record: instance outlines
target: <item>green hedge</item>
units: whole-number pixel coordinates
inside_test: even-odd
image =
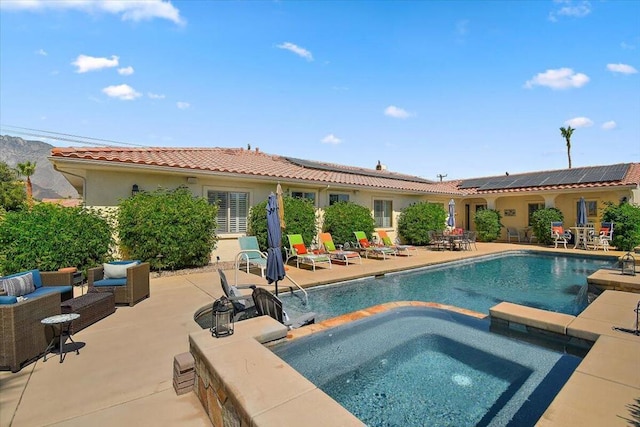
[[[614,229],[612,245],[620,250],[627,251],[631,251],[636,247],[640,245],[640,207],[632,205],[625,201],[617,205],[611,203],[607,203],[603,213],[603,222],[614,222]]]
[[[84,271],[109,259],[113,242],[112,237],[112,230],[107,221],[97,212],[81,207],[67,207],[46,203],[41,203],[33,206],[31,210],[8,212],[0,223],[0,275],[6,275],[30,269],[39,269],[43,271],[52,271],[64,267],[76,267]]]
[[[477,211],[475,217],[475,223],[477,234],[477,240],[483,242],[488,242],[495,241],[500,234],[501,228],[503,227],[500,221],[501,217],[500,213],[496,210],[490,209],[482,209],[484,210]]]
[[[152,269],[176,269],[188,267],[200,267],[210,263],[211,253],[217,241],[216,231],[217,225],[217,206],[209,204],[204,197],[195,197],[185,186],[174,190],[159,189],[151,193],[143,192],[120,202],[117,216],[118,222],[117,227],[122,256],[129,259],[137,259],[151,263]]]
[[[437,231],[444,230],[447,213],[441,204],[437,204],[425,202],[418,202],[411,205],[404,209],[400,215],[398,221],[398,232],[400,236],[406,243],[414,245],[426,245],[430,243],[428,232],[432,230]]]
[[[551,235],[551,222],[564,222],[564,215],[558,208],[545,208],[536,210],[531,216],[531,222],[534,233],[539,243],[543,245],[549,245],[554,242],[554,238]]]
[[[323,220],[323,231],[331,233],[332,239],[334,243],[343,245],[347,242],[356,242],[354,231],[363,231],[370,240],[375,227],[375,223],[370,210],[363,206],[348,201],[336,203],[325,208]]]

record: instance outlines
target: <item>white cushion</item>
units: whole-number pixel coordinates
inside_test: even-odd
[[[30,293],[35,291],[35,287],[33,279],[33,274],[30,272],[25,274],[14,277],[8,278],[3,279],[2,286],[6,292],[8,296],[22,296]]]
[[[132,267],[138,264],[135,262],[125,264],[115,264],[105,263],[103,264],[104,272],[104,279],[113,279],[126,278],[127,276],[126,270],[131,267]]]

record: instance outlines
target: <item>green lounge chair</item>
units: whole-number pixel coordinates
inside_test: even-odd
[[[301,263],[311,265],[314,272],[317,264],[327,263],[331,270],[331,258],[326,254],[314,254],[308,250],[301,235],[298,234],[287,235],[290,246],[288,252],[288,256],[285,265],[290,259],[295,258],[298,269]]]
[[[378,246],[372,243],[367,239],[366,234],[362,231],[355,231],[354,234],[356,238],[356,246],[361,250],[359,251],[364,252],[366,258],[368,258],[369,254],[374,255],[378,257],[382,256],[383,259],[386,259],[387,255],[397,255],[397,251],[393,248],[385,246]]]
[[[377,232],[384,245],[391,248],[396,250],[397,255],[403,254],[409,256],[411,255],[411,251],[417,253],[417,249],[415,246],[411,245],[394,244],[391,239],[388,235],[386,231],[382,230],[377,231]]]

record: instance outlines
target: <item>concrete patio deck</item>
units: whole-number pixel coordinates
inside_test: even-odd
[[[213,272],[155,277],[151,278],[151,297],[132,307],[118,307],[115,313],[72,336],[75,341],[85,343],[79,354],[69,353],[61,365],[54,356],[45,362],[41,359],[25,367],[18,373],[0,372],[0,426],[65,426],[158,425],[211,426],[210,422],[193,392],[176,397],[172,384],[173,357],[188,350],[188,334],[201,329],[192,319],[195,311],[222,295],[217,273]],[[622,252],[611,251],[555,250],[532,245],[497,243],[478,243],[478,250],[466,252],[430,251],[421,248],[415,256],[394,258],[385,260],[363,259],[362,265],[334,266],[331,270],[318,268],[315,272],[289,267],[287,274],[303,287],[374,275],[510,250],[529,249],[586,255],[622,256]],[[239,283],[267,284],[259,276],[238,272]],[[227,275],[231,281],[234,276],[231,272]],[[636,389],[640,398],[640,383]],[[637,357],[635,369],[640,367]]]

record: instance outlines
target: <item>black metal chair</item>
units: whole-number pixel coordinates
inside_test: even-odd
[[[294,329],[306,325],[315,323],[315,318],[316,314],[312,312],[306,313],[294,319],[288,319],[284,311],[282,302],[275,295],[263,288],[255,288],[252,294],[256,309],[259,316],[268,315],[286,326],[290,329]]]
[[[252,295],[243,295],[240,291],[240,289],[250,289],[255,290],[257,285],[242,285],[230,286],[223,271],[219,269],[218,272],[220,279],[222,288],[225,295],[231,302],[234,308],[234,320],[236,321],[258,316]]]

